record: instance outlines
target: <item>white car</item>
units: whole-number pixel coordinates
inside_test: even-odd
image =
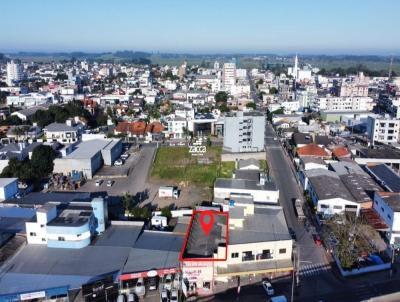
[[[98,181],[97,179],[95,184],[97,187],[101,186],[102,182],[103,184],[103,180],[99,179]]]
[[[108,180],[107,183],[107,187],[113,187],[111,186],[115,183],[114,182],[113,180]]]
[[[164,288],[168,290],[171,290],[172,284],[172,278],[171,274],[168,274],[165,278],[164,284]]]
[[[160,301],[161,300],[160,302],[167,302],[169,301],[168,296],[168,291],[165,289],[163,289],[161,293],[161,297]]]
[[[178,291],[175,289],[171,291],[170,300],[172,302],[177,302],[178,300]]]
[[[121,159],[117,159],[114,163],[115,166],[122,166],[123,164],[123,160]]]
[[[263,280],[262,285],[268,296],[270,296],[274,295],[274,290],[270,282],[266,281],[264,281]]]
[[[145,287],[144,283],[143,278],[139,278],[136,284],[135,288],[135,292],[137,296],[144,296],[145,294]]]
[[[122,159],[126,160],[129,156],[129,153],[125,153],[121,155],[121,159]]]

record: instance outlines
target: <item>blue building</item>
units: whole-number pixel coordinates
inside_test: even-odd
[[[104,232],[108,218],[107,201],[100,197],[95,197],[89,204],[85,202],[81,203],[77,202],[66,204],[58,204],[50,202],[47,203],[37,210],[35,221],[26,222],[26,226],[27,240],[29,244],[45,244],[49,247],[56,248],[82,248],[87,246],[91,243],[91,239],[95,236]]]

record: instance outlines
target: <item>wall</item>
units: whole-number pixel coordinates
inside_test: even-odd
[[[17,179],[7,185],[2,188],[0,188],[0,200],[4,200],[8,199],[12,197],[18,192],[18,188]]]
[[[231,193],[250,194],[252,195],[255,202],[266,202],[277,203],[279,198],[279,190],[274,191],[252,190],[241,189],[225,188],[214,188],[214,197],[223,199],[228,198],[230,198]]]

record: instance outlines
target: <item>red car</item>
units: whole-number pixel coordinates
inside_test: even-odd
[[[322,245],[322,241],[319,235],[317,234],[313,234],[312,236],[314,241],[317,246],[321,246]]]

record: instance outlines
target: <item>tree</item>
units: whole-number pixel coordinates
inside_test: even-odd
[[[214,98],[216,103],[219,105],[223,104],[222,103],[226,104],[226,103],[228,99],[228,95],[227,93],[223,91],[218,91],[220,92],[217,92]]]
[[[172,216],[172,215],[170,207],[166,206],[165,208],[164,206],[161,210],[161,216],[167,217],[168,221]]]
[[[246,108],[250,108],[254,110],[256,110],[256,104],[253,102],[248,103],[246,104]]]
[[[33,169],[33,170],[37,176],[37,178],[41,179],[48,176],[49,174],[53,172],[54,164],[54,160],[56,156],[55,152],[52,148],[52,147],[44,145],[40,145],[33,150],[31,161],[31,165]]]
[[[229,112],[230,111],[227,105],[225,104],[223,104],[219,106],[219,110],[223,113],[225,112]]]
[[[278,93],[278,89],[276,87],[273,87],[269,88],[269,93],[272,94],[277,94]]]
[[[131,209],[134,203],[134,199],[133,198],[129,193],[130,192],[125,192],[125,193],[122,197],[122,205],[125,211],[124,210],[125,215],[130,212]]]

